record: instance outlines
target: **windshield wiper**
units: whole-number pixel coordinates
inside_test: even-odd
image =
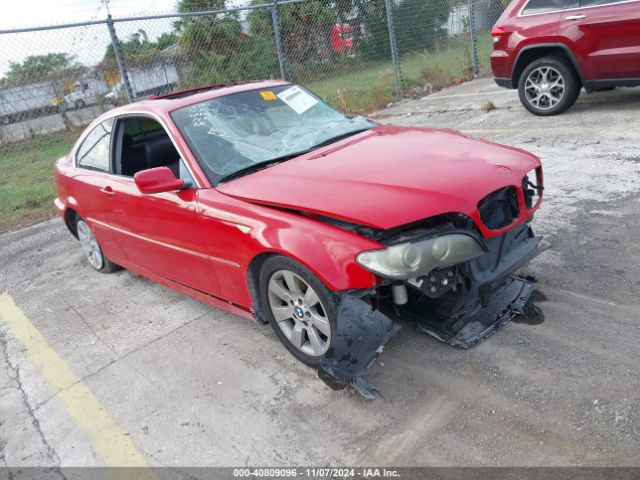
[[[336,142],[343,139],[371,129],[372,127],[368,127],[364,128],[358,129],[333,137],[332,137],[304,150],[263,161],[243,168],[232,173],[222,177],[219,181],[219,183],[229,181],[255,172],[274,165],[305,154],[322,147]]]
[[[309,149],[309,151],[335,143],[341,140],[365,131],[369,130],[374,127],[366,127],[347,132],[325,140],[315,145]]]
[[[277,157],[250,165],[240,169],[232,173],[222,177],[219,182],[224,182],[238,178],[255,172],[285,161],[309,152],[309,149],[302,151]]]

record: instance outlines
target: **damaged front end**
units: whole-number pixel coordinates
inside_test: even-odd
[[[359,254],[356,261],[382,278],[379,287],[368,292],[343,292],[337,321],[338,329],[335,339],[320,365],[319,375],[332,389],[350,385],[367,398],[372,398],[376,390],[361,377],[399,328],[393,321],[399,319],[415,322],[417,329],[455,347],[468,348],[485,339],[524,310],[536,286],[533,278],[517,276],[516,272],[541,252],[540,241],[533,233],[528,219],[499,235],[486,239],[478,232],[473,221],[462,214],[451,214],[392,232],[371,232],[386,248]],[[510,208],[509,192],[500,192],[497,202],[501,206],[500,217],[489,211],[483,223],[515,223],[518,211],[504,213],[505,207]]]
[[[329,349],[321,360],[318,372],[321,379],[332,388],[337,390],[349,385],[364,397],[373,400],[376,389],[365,380],[362,375],[368,370],[391,338],[400,330],[399,326],[379,310],[375,310],[369,303],[365,302],[357,292],[345,292],[341,299],[338,312],[337,331]]]
[[[418,329],[456,347],[469,348],[489,336],[515,316],[522,313],[535,288],[535,279],[514,275],[517,271],[541,252],[540,240],[536,238],[528,224],[524,224],[493,239],[484,240],[483,245],[486,250],[481,256],[459,265],[435,270],[424,276],[410,279],[395,288],[405,287],[410,292],[405,303],[395,295],[394,302],[401,317],[415,321]]]

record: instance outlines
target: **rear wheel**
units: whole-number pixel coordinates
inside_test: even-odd
[[[558,114],[571,107],[578,98],[580,91],[580,82],[573,68],[566,59],[550,56],[534,60],[525,68],[520,77],[518,87],[520,100],[524,107],[533,114],[541,116],[549,116]]]
[[[78,217],[76,224],[76,229],[81,246],[82,249],[90,263],[95,269],[103,273],[110,273],[119,269],[118,265],[111,262],[104,254],[93,233],[87,223],[82,218]]]
[[[261,304],[270,323],[277,337],[294,357],[306,364],[315,367],[331,345],[332,333],[336,331],[336,301],[330,290],[310,271],[293,260],[282,256],[275,256],[265,261],[260,274],[260,288]]]

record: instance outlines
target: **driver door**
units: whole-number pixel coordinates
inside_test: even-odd
[[[198,210],[198,188],[179,155],[167,133],[157,121],[148,117],[128,116],[117,120],[114,162],[115,175],[111,175],[104,188],[112,189],[110,222],[119,246],[131,263],[143,269],[195,289],[214,295],[218,293],[219,289],[208,251],[208,240],[203,230]],[[172,169],[177,176],[190,183],[191,187],[178,191],[144,195],[138,189],[132,176],[138,171],[165,165]]]

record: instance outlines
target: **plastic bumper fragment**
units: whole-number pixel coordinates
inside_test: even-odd
[[[366,399],[373,399],[378,391],[363,378],[363,374],[367,371],[382,352],[385,346],[389,341],[400,329],[392,320],[378,310],[374,310],[371,306],[352,293],[344,293],[338,310],[337,329],[330,348],[320,362],[318,369],[319,377],[330,387],[335,390],[342,389],[349,385]]]
[[[415,321],[418,330],[431,335],[440,340],[453,346],[466,349],[484,340],[510,321],[517,315],[523,314],[525,307],[534,291],[536,284],[535,279],[512,275],[490,294],[486,306],[475,313],[465,316],[450,318],[444,318],[431,311],[427,305],[419,303],[408,305],[400,309],[403,315]]]

